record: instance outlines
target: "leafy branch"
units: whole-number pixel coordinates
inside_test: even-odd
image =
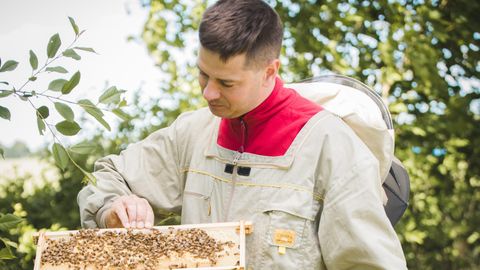
[[[39,68],[39,59],[33,50],[29,50],[29,62],[32,69],[31,73],[27,80],[18,88],[5,81],[0,81],[0,85],[6,85],[8,89],[0,89],[0,98],[5,98],[12,96],[28,102],[34,110],[40,136],[48,129],[54,140],[51,150],[57,165],[63,172],[71,161],[85,176],[86,182],[95,182],[93,175],[76,163],[72,157],[72,153],[84,155],[91,153],[98,146],[87,143],[82,143],[66,148],[58,136],[57,132],[65,136],[76,136],[82,127],[75,120],[75,114],[69,104],[78,106],[97,121],[106,129],[110,131],[111,127],[105,119],[103,111],[108,111],[125,121],[131,117],[121,109],[127,102],[121,97],[125,91],[112,86],[105,90],[95,103],[87,99],[73,101],[63,97],[70,94],[79,84],[81,77],[80,71],[76,71],[68,78],[59,78],[51,81],[46,89],[41,92],[27,89],[41,74],[48,73],[68,74],[68,70],[61,66],[52,66],[53,63],[63,58],[71,58],[77,61],[81,59],[80,52],[96,53],[94,48],[75,46],[81,36],[86,30],[80,31],[73,18],[69,17],[69,20],[75,34],[74,39],[64,50],[59,52],[62,42],[58,33],[54,34],[48,41],[45,63]],[[36,107],[32,99],[33,97],[44,98],[50,102],[63,120],[55,124],[47,122],[51,109],[47,106]],[[13,60],[6,61],[3,65],[0,58],[0,72],[14,71],[20,63]],[[10,120],[11,114],[8,108],[0,106],[0,118]],[[0,154],[3,158],[3,149],[0,149]],[[100,103],[104,107],[99,107]],[[50,92],[59,94],[50,94]]]

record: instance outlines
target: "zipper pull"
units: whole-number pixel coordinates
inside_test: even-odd
[[[239,148],[235,154],[234,157],[233,161],[233,165],[236,166],[244,151],[245,147],[246,140],[247,134],[246,124],[243,119],[243,117],[240,117],[241,138],[241,144]]]
[[[237,151],[234,156],[233,163],[234,166],[237,165],[238,162],[242,155],[242,153],[238,151]]]
[[[243,117],[240,118],[241,138],[241,143],[240,147],[238,151],[241,153],[243,153],[245,149],[246,142],[247,136],[247,129],[246,124],[243,118]]]

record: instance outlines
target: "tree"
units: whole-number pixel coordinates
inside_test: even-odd
[[[411,177],[412,185],[411,205],[396,229],[401,239],[410,269],[447,269],[472,268],[480,264],[480,236],[476,224],[480,223],[480,151],[480,108],[479,72],[480,22],[477,18],[480,8],[480,3],[468,1],[416,1],[408,0],[388,1],[384,0],[344,1],[283,1],[269,1],[281,16],[285,27],[284,49],[282,53],[282,78],[293,81],[328,72],[334,72],[354,77],[368,84],[381,94],[388,103],[396,124],[396,154],[406,165]],[[195,81],[195,59],[191,45],[206,3],[194,1],[171,1],[151,0],[148,19],[142,36],[149,50],[161,69],[171,75],[164,91],[181,90],[180,101],[193,100],[197,104],[200,89]],[[190,58],[182,61],[184,55]]]
[[[10,147],[6,148],[0,144],[0,148],[4,150],[4,155],[8,158],[15,158],[24,157],[31,154],[31,152],[27,145],[24,142],[20,141],[15,141]]]

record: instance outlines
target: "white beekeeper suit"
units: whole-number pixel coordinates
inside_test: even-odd
[[[393,139],[377,110],[365,112],[372,104],[363,103],[358,99],[352,104],[342,106],[350,98],[341,94],[344,90],[329,84],[310,83],[289,85],[306,97],[321,103],[325,110],[319,112],[307,122],[283,156],[272,157],[232,151],[217,145],[217,137],[220,118],[213,116],[207,108],[192,112],[183,113],[171,126],[155,132],[141,142],[131,145],[119,155],[107,156],[96,163],[94,174],[98,181],[96,186],[89,185],[79,193],[78,200],[81,211],[82,226],[89,228],[105,226],[103,214],[115,198],[133,193],[148,200],[155,212],[161,210],[181,212],[182,223],[200,223],[245,220],[253,221],[254,227],[253,233],[247,237],[247,267],[254,269],[406,269],[405,260],[399,240],[386,215],[382,205],[385,199],[381,183],[388,171],[393,155]],[[252,168],[248,176],[238,174],[236,167]],[[224,171],[226,164],[235,164],[232,174]]]

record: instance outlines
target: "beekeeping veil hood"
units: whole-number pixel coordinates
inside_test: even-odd
[[[382,180],[384,191],[383,197],[386,211],[392,224],[395,224],[405,211],[409,195],[409,180],[406,171],[398,160],[394,158],[394,131],[391,116],[386,105],[378,94],[367,86],[355,79],[339,75],[327,75],[316,77],[296,83],[285,85],[286,87],[293,88],[303,96],[319,104],[329,111],[340,117],[346,124],[352,128],[357,135],[367,146],[379,162],[379,169]]]

